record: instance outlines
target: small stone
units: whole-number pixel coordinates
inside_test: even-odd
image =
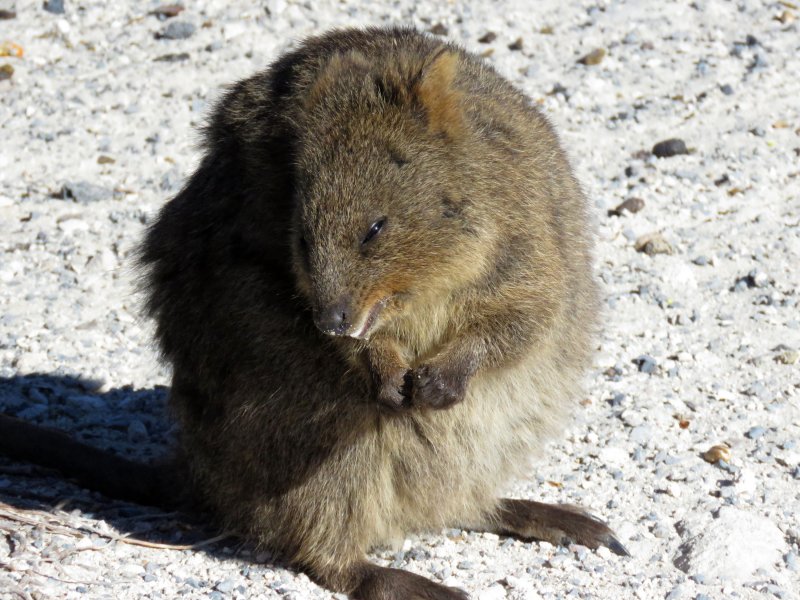
[[[659,522],[654,525],[651,533],[656,537],[663,540],[668,539],[672,533],[672,528],[668,525],[664,523]]]
[[[627,451],[622,448],[611,446],[604,448],[598,452],[598,459],[604,464],[608,466],[620,466],[628,462],[629,462],[629,455]]]
[[[568,89],[560,83],[556,83],[548,94],[549,95],[556,95],[560,94],[567,98],[568,100],[569,96]]]
[[[642,252],[650,256],[658,254],[672,254],[673,250],[668,241],[659,233],[655,232],[655,233],[646,234],[638,237],[635,242],[634,247],[638,252]]]
[[[277,16],[284,12],[287,8],[287,4],[286,0],[267,0],[265,8],[266,14],[273,17]]]
[[[735,485],[737,493],[747,495],[753,498],[756,493],[757,488],[760,486],[760,482],[753,471],[743,467],[737,475],[735,481]]]
[[[470,570],[474,568],[474,563],[470,561],[466,560],[462,561],[461,561],[457,564],[457,568],[463,570]]]
[[[157,7],[148,14],[154,15],[160,19],[163,20],[174,17],[181,13],[184,9],[184,6],[179,4],[167,4]]]
[[[514,42],[508,45],[508,49],[512,51],[521,51],[523,47],[523,39],[522,37],[518,37]]]
[[[641,355],[632,361],[638,366],[639,371],[644,373],[651,374],[657,371],[658,365],[656,360],[652,357],[648,355]]]
[[[678,155],[688,154],[688,150],[684,141],[678,138],[672,138],[656,143],[652,149],[652,154],[660,158],[666,158]]]
[[[620,392],[616,392],[608,402],[611,406],[616,407],[622,406],[626,398],[625,394]]]
[[[665,600],[677,600],[686,596],[687,590],[686,584],[677,584],[667,595]]]
[[[147,428],[143,422],[139,420],[134,420],[129,424],[127,432],[128,440],[133,443],[139,443],[147,440],[149,436]]]
[[[735,283],[731,289],[731,291],[736,292],[742,292],[746,290],[750,287],[746,279],[744,278],[739,278]]]
[[[706,266],[709,264],[709,260],[706,256],[702,255],[699,256],[692,260],[693,264],[700,266]]]
[[[732,455],[730,447],[724,444],[719,444],[711,447],[702,454],[702,458],[707,462],[712,464],[716,464],[721,461],[729,463],[732,457]]]
[[[641,37],[638,31],[630,31],[623,37],[622,43],[627,45],[630,44],[639,44],[641,41]]]
[[[156,34],[156,39],[168,39],[173,40],[186,39],[190,37],[195,33],[196,29],[194,24],[184,21],[175,21],[168,24],[160,33]]]
[[[115,159],[109,156],[105,155],[100,155],[97,159],[97,164],[113,164],[115,163]]]
[[[143,576],[145,573],[145,569],[140,565],[132,563],[128,563],[121,566],[115,567],[115,574],[128,578],[134,578]]]
[[[725,95],[730,95],[734,94],[734,88],[729,84],[724,84],[720,86],[720,91]]]
[[[500,584],[494,584],[484,590],[480,591],[476,596],[477,600],[503,600],[507,597],[505,589]]]
[[[478,40],[479,43],[486,44],[492,43],[497,37],[496,33],[489,31],[481,37]]]
[[[567,563],[571,562],[571,556],[567,554],[563,553],[559,553],[552,556],[546,561],[545,566],[552,568],[559,568],[563,569]]]
[[[68,403],[80,407],[87,412],[92,411],[101,411],[106,410],[110,407],[101,395],[95,395],[87,393],[75,393],[69,395],[64,398]]]
[[[766,428],[759,426],[755,426],[748,430],[745,435],[750,439],[758,439],[764,436],[767,432]]]
[[[796,572],[800,571],[800,561],[798,561],[798,555],[791,551],[784,555],[784,561],[787,567],[791,571]]]
[[[182,52],[180,53],[170,53],[159,56],[153,59],[155,63],[156,62],[182,62],[190,59],[190,54],[186,52]]]
[[[13,76],[14,70],[13,66],[10,64],[4,64],[0,66],[0,81],[8,80]]]
[[[720,187],[718,186],[726,185],[730,183],[730,179],[727,173],[726,173],[714,181],[715,186]]]
[[[762,400],[766,401],[771,400],[772,395],[769,389],[765,386],[763,382],[757,380],[752,383],[746,388],[743,391],[744,394],[748,396],[754,396]]]
[[[610,549],[605,546],[601,546],[595,550],[595,554],[601,559],[605,561],[609,560],[613,556]]]
[[[580,58],[577,62],[584,65],[588,66],[592,66],[600,64],[606,55],[606,50],[603,48],[599,48],[592,51]]]
[[[71,29],[71,25],[67,20],[63,18],[58,18],[55,23],[57,31],[63,36],[69,36]]]
[[[758,269],[754,269],[747,275],[750,279],[755,287],[760,288],[767,287],[770,283],[769,277],[762,271]]]
[[[65,183],[57,196],[65,200],[70,199],[82,204],[87,204],[103,200],[108,199],[112,196],[112,192],[106,188],[84,181],[79,181]]]
[[[793,365],[800,361],[800,351],[791,349],[787,349],[782,351],[775,357],[775,361],[782,364],[787,365]]]
[[[642,445],[646,444],[654,436],[654,431],[652,427],[648,425],[640,425],[633,428],[630,433],[630,440],[635,443]]]
[[[17,417],[24,420],[33,420],[39,417],[48,411],[48,405],[39,404],[27,407],[16,414]]]
[[[65,14],[64,0],[45,0],[43,4],[44,10],[53,14]]]
[[[449,32],[448,28],[444,24],[440,23],[436,23],[436,24],[432,26],[428,31],[434,35],[443,36],[447,36]]]
[[[626,199],[615,208],[608,211],[608,216],[621,216],[626,211],[635,214],[644,208],[645,204],[643,199],[636,197]]]
[[[71,235],[79,231],[88,231],[89,225],[82,219],[75,217],[60,220],[57,225],[58,229],[69,235]]]
[[[224,593],[228,593],[232,591],[234,587],[234,583],[230,578],[225,580],[221,581],[216,584],[214,589],[220,592]]]
[[[767,134],[766,133],[765,129],[762,127],[755,127],[749,130],[749,132],[753,135],[757,137],[763,137]]]
[[[0,20],[8,20],[16,18],[17,14],[12,4],[12,6],[0,8]]]
[[[675,498],[680,498],[682,494],[682,488],[678,483],[674,482],[668,482],[665,487],[665,490],[667,494]]]

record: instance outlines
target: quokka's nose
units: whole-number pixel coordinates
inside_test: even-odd
[[[324,333],[330,335],[343,335],[350,329],[351,325],[349,303],[344,300],[340,300],[330,305],[316,310],[314,314],[314,320],[317,327]]]

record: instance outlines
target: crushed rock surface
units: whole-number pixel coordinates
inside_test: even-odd
[[[372,559],[464,588],[478,599],[599,598],[797,598],[800,587],[800,173],[800,9],[795,3],[715,0],[643,1],[358,2],[274,0],[190,3],[172,19],[156,16],[156,2],[63,1],[63,13],[44,9],[39,0],[2,1],[0,43],[14,43],[1,53],[0,118],[0,411],[68,431],[81,440],[147,461],[167,454],[176,436],[164,407],[169,373],[157,360],[135,290],[132,253],[149,220],[198,164],[198,129],[225,86],[262,68],[303,37],[336,26],[401,23],[432,29],[476,52],[528,94],[558,127],[594,209],[598,236],[596,269],[605,291],[604,327],[573,426],[507,493],[536,500],[581,504],[609,522],[633,555],[628,559],[580,547],[560,548],[456,529],[409,537],[402,549],[376,551]],[[267,556],[228,538],[185,551],[178,547],[211,540],[219,534],[191,517],[109,500],[38,469],[0,459],[0,598],[332,598],[332,594]],[[714,445],[728,460],[711,464],[702,457]],[[614,209],[634,197],[636,211]],[[126,535],[156,546],[135,545]]]

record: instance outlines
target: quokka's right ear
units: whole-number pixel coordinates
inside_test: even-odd
[[[420,71],[413,88],[413,92],[420,103],[424,108],[430,130],[443,133],[452,139],[459,138],[464,127],[461,101],[462,95],[455,85],[459,67],[459,54],[444,46],[438,50],[427,62]]]

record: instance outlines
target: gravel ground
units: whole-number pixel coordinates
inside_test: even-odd
[[[704,0],[487,2],[337,1],[197,2],[171,19],[152,14],[157,2],[84,2],[26,1],[1,1],[0,24],[0,321],[0,411],[66,430],[85,441],[145,460],[166,454],[174,437],[164,406],[168,374],[156,359],[134,289],[131,254],[149,217],[176,191],[198,160],[197,128],[225,85],[261,68],[303,36],[337,25],[412,23],[480,52],[545,110],[558,127],[595,208],[598,231],[597,269],[606,293],[605,326],[576,421],[523,481],[511,482],[508,492],[521,497],[581,504],[610,522],[634,556],[626,559],[580,547],[559,548],[455,530],[408,538],[403,548],[375,553],[372,558],[466,588],[476,598],[797,598],[800,587],[800,190],[800,8],[791,2]],[[330,592],[230,538],[191,549],[141,546],[122,536],[164,545],[201,543],[217,535],[189,517],[107,500],[38,469],[0,459],[0,598],[331,598]]]

